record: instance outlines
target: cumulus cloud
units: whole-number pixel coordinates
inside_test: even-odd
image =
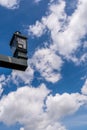
[[[50,91],[48,90],[47,89],[43,83],[40,87],[36,88],[26,86],[18,89],[16,92],[12,92],[8,95],[3,97],[0,102],[0,121],[2,121],[7,124],[9,125],[12,124],[16,123],[18,121],[19,123],[23,123],[24,124],[29,123],[30,125],[30,127],[36,127],[31,122],[35,120],[36,120],[35,123],[37,122],[36,118],[38,118],[38,120],[40,120],[39,118],[41,114],[43,111],[44,100],[46,96],[47,96]],[[9,114],[9,118],[8,120],[8,116]]]
[[[87,96],[77,93],[68,94],[68,93],[52,95],[50,93],[51,91],[47,89],[45,85],[43,84],[38,87],[39,88],[30,87],[26,86],[18,89],[17,91],[9,93],[8,95],[3,97],[0,101],[0,121],[6,123],[4,124],[10,125],[14,124],[18,122],[25,127],[20,129],[29,130],[29,129],[34,130],[55,130],[66,130],[66,129],[62,123],[61,125],[61,121],[59,121],[64,117],[68,115],[70,115],[76,112],[80,107],[86,103],[87,103]],[[8,117],[9,114],[9,119]]]
[[[17,86],[18,82],[19,84],[21,80],[22,82],[23,80],[24,84],[30,84],[33,78],[34,72],[34,71],[29,65],[25,72],[18,71],[14,70],[11,75],[10,80],[14,80],[13,81]]]
[[[48,14],[47,16],[42,17],[41,21],[37,21],[35,25],[29,26],[29,32],[30,32],[34,35],[38,37],[39,36],[41,36],[44,32],[44,30],[48,28],[48,31],[50,31],[50,39],[51,39],[53,43],[53,47],[55,50],[56,51],[65,57],[69,59],[73,60],[73,56],[75,60],[76,55],[75,51],[87,42],[84,42],[82,43],[81,39],[84,38],[87,32],[87,16],[87,10],[86,5],[87,7],[87,1],[85,0],[79,0],[77,6],[77,7],[71,16],[68,16],[65,11],[66,3],[65,1],[61,0],[57,2],[56,1],[56,5],[53,1],[53,4],[50,4]],[[38,27],[39,25],[39,29],[37,29]],[[36,29],[36,33],[35,31]],[[82,59],[82,56],[81,57]],[[78,62],[78,59],[77,60]],[[80,60],[81,62],[81,59]]]
[[[50,47],[51,48],[46,48],[38,49],[34,54],[32,58],[28,60],[28,67],[25,72],[13,70],[11,74],[6,78],[5,83],[9,83],[10,81],[17,85],[17,86],[21,83],[27,84],[31,84],[31,83],[34,78],[34,72],[37,71],[40,73],[41,78],[42,78],[49,82],[54,83],[58,81],[62,78],[61,73],[61,69],[63,65],[63,62],[60,56],[56,54],[56,52]]]
[[[3,91],[3,88],[1,83],[0,86],[0,97]]]
[[[81,90],[82,93],[87,95],[87,78]]]
[[[28,65],[27,69],[23,72],[24,71],[13,70],[11,74],[9,75],[8,76],[5,81],[5,83],[9,83],[11,81],[18,86],[21,82],[25,84],[30,84],[32,81],[34,77],[34,70],[31,65],[30,60],[31,62],[31,58],[29,61],[28,59]]]
[[[86,9],[87,1],[85,0],[79,0],[77,4],[77,8],[74,11],[71,16],[68,16],[66,12],[65,13],[66,2],[63,0],[59,0],[61,1],[56,1],[56,4],[54,1],[50,1],[48,12],[46,12],[46,16],[43,16],[41,20],[39,21],[37,20],[35,24],[36,25],[30,25],[28,31],[29,35],[32,35],[37,37],[41,37],[44,33],[48,31],[50,35],[50,39],[51,43],[49,46],[49,49],[45,48],[41,49],[40,47],[40,50],[36,51],[32,59],[36,60],[33,62],[37,70],[39,70],[42,76],[45,77],[46,80],[54,83],[61,79],[61,75],[59,72],[59,68],[63,67],[62,66],[62,62],[60,63],[60,60],[63,61],[64,58],[68,60],[71,60],[78,65],[86,61],[87,57],[86,48],[87,50],[86,41],[82,41],[82,40],[85,36],[87,32],[87,16],[86,18],[87,12],[87,7]],[[57,65],[56,66],[56,68],[55,69],[53,68],[53,64]],[[58,62],[59,62],[59,64],[61,64],[61,67],[57,66]],[[79,53],[82,50],[80,49],[83,49],[83,53]],[[56,69],[58,73],[55,73],[55,71],[53,71]],[[79,25],[78,23],[79,21]],[[79,54],[78,56],[78,52]],[[56,63],[54,62],[56,61]],[[50,61],[50,65],[49,63]],[[54,60],[55,58],[55,61]]]
[[[8,86],[8,89],[10,84],[12,88],[12,83],[14,87],[15,84],[16,86],[17,87],[21,87],[20,84],[22,84],[22,86],[25,85],[30,85],[32,81],[34,78],[34,70],[32,66],[31,65],[30,61],[28,61],[28,65],[27,69],[23,72],[24,71],[12,70],[11,74],[10,74],[6,76],[2,74],[1,76],[0,74],[0,97],[2,93]]]
[[[54,50],[54,45],[50,45],[52,46],[49,46],[49,48],[43,48],[39,50],[39,49],[36,51],[32,58],[33,63],[33,67],[34,65],[36,69],[40,72],[41,76],[47,80],[48,81],[54,83],[60,80],[61,79],[61,75],[60,72],[63,62],[60,56],[58,56],[58,53],[57,55],[55,48]],[[58,21],[57,16],[56,18],[55,13],[50,13],[50,15],[46,17],[43,17],[40,23],[39,20],[38,22],[37,20],[35,25],[30,25],[29,28],[29,34],[31,34],[35,36],[39,37],[45,33],[47,27],[48,28],[50,29],[48,30],[54,30],[56,31],[59,26],[60,28],[60,23]],[[62,11],[65,6],[64,2],[62,0],[59,5],[57,9],[57,6],[55,12],[57,12],[57,15],[62,19],[64,15],[63,11]],[[50,11],[55,9],[54,4],[51,8],[50,6]],[[63,13],[63,16],[61,16],[61,13]]]
[[[16,71],[13,71],[11,76],[9,76],[7,80],[13,80],[17,85],[20,79],[21,80],[26,84],[29,84],[32,79],[33,79],[34,69],[38,70],[43,78],[53,83],[57,82],[61,77],[61,76],[60,72],[63,65],[63,61],[62,56],[67,57],[68,57],[74,61],[78,61],[78,58],[73,54],[83,43],[83,49],[87,47],[84,43],[85,42],[81,43],[81,39],[83,38],[86,33],[87,25],[86,26],[87,19],[86,15],[87,10],[86,7],[87,3],[86,0],[79,0],[77,7],[77,8],[72,15],[68,17],[66,13],[65,14],[65,9],[66,3],[62,0],[55,4],[52,0],[50,1],[53,2],[49,7],[49,12],[47,16],[42,17],[41,21],[37,21],[36,24],[29,27],[29,32],[38,37],[42,36],[45,32],[45,28],[49,30],[50,32],[50,36],[52,43],[48,48],[41,48],[37,50],[36,51],[32,57],[30,65],[27,70],[25,73]],[[73,114],[79,110],[79,108],[86,104],[87,104],[87,80],[81,90],[82,93],[70,93],[72,94],[67,93],[59,94],[58,93],[53,96],[44,84],[40,85],[37,89],[31,86],[25,86],[17,89],[17,91],[9,93],[8,95],[4,95],[0,101],[0,121],[8,125],[10,125],[14,124],[18,122],[19,123],[24,127],[20,128],[20,130],[53,130],[66,130],[67,128],[61,122],[62,118]],[[80,58],[81,61],[85,60],[86,54],[82,54]],[[4,78],[2,77],[0,80],[2,82]],[[72,58],[72,54],[74,55]],[[1,85],[1,89],[2,91],[2,87]],[[79,20],[79,25],[78,23]],[[9,114],[9,119],[8,117]]]
[[[33,25],[32,27],[30,24],[29,28],[29,32],[27,33],[35,35],[38,37],[40,37],[45,31],[45,26],[41,23],[38,21],[37,21],[35,26]]]
[[[20,0],[0,0],[0,5],[5,7],[9,9],[13,9],[18,8]]]
[[[50,95],[48,98],[46,104],[47,102],[47,111],[49,114],[51,119],[54,115],[54,117],[56,120],[62,118],[60,117],[64,117],[64,116],[72,114],[76,112],[79,108],[79,107],[85,103],[85,101],[87,101],[86,97],[87,99],[87,97],[84,96],[79,94],[80,93],[67,94],[69,93],[65,93],[61,95],[60,94],[56,94],[55,96]],[[68,106],[67,104],[68,102]]]
[[[20,130],[24,130],[23,126],[22,128],[21,126]]]
[[[4,89],[3,86],[5,83],[5,78],[6,80],[5,75],[1,74],[3,75],[0,75],[0,97]]]
[[[34,65],[36,69],[40,72],[41,76],[45,78],[46,80],[51,82],[54,83],[58,81],[59,79],[60,81],[61,76],[60,72],[63,62],[59,56],[50,48],[43,48],[38,50],[37,50],[33,56],[32,59],[33,67]]]

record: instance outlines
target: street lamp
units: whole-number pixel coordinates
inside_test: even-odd
[[[13,57],[20,58],[27,59],[27,37],[24,36],[19,32],[18,31],[14,33],[10,43],[10,47],[11,47],[13,53]]]
[[[27,37],[24,36],[18,31],[14,33],[10,42],[10,46],[11,48],[13,53],[13,57],[0,55],[0,66],[3,67],[13,69],[24,71],[25,71],[28,65],[27,64],[27,58],[28,60],[27,53]]]

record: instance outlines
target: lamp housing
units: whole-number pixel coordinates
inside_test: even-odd
[[[10,42],[10,46],[12,50],[13,54],[13,57],[20,58],[27,59],[27,37],[24,36],[18,31],[14,33]]]

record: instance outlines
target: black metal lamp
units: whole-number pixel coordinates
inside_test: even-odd
[[[14,33],[10,43],[10,47],[11,47],[13,53],[13,57],[20,58],[27,59],[27,37],[24,36],[19,32],[18,31]]]
[[[25,71],[28,66],[27,61],[28,57],[27,56],[27,37],[24,36],[18,31],[14,33],[10,42],[10,46],[13,52],[13,57],[8,56],[0,55],[0,67],[3,67],[13,69],[24,71]]]

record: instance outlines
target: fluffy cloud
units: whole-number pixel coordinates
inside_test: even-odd
[[[20,130],[24,130],[23,126],[22,128],[21,126]]]
[[[80,93],[71,94],[65,93],[61,95],[60,94],[56,94],[55,96],[50,95],[48,98],[46,103],[47,107],[47,112],[50,114],[47,114],[51,117],[50,118],[54,117],[56,120],[62,118],[60,117],[64,117],[64,116],[72,114],[78,110],[80,106],[84,104],[86,100],[87,103],[87,97],[83,95],[78,94]]]
[[[79,0],[80,4],[78,4],[77,8],[73,14],[71,14],[73,15],[69,17],[69,21],[68,24],[63,32],[59,32],[55,34],[57,35],[54,35],[54,31],[52,37],[54,43],[56,43],[57,47],[58,45],[59,51],[60,53],[65,55],[69,55],[69,54],[74,52],[77,48],[78,49],[79,46],[81,46],[80,40],[85,36],[87,28],[87,23],[86,25],[87,20],[86,15],[87,15],[86,11],[87,13],[86,4],[87,6],[87,2],[86,0],[82,1],[80,0],[80,2]],[[79,20],[79,25],[78,23]]]
[[[39,49],[36,51],[31,59],[29,59],[28,66],[28,67],[25,72],[19,71],[15,71],[17,70],[12,71],[11,75],[10,75],[6,78],[5,83],[9,83],[10,81],[17,85],[17,86],[21,83],[27,84],[31,84],[31,83],[34,78],[34,72],[36,71],[40,72],[41,77],[45,79],[46,81],[54,83],[60,80],[62,77],[60,73],[61,72],[61,68],[63,64],[63,62],[60,56],[56,54],[54,50],[50,48],[45,48]]]
[[[0,78],[0,97],[2,93],[4,88],[3,89],[3,85],[5,84],[5,78],[6,80],[5,75],[1,75]]]
[[[35,66],[36,69],[40,72],[41,76],[45,78],[48,81],[54,83],[60,80],[61,79],[61,75],[60,72],[63,62],[60,56],[58,56],[54,47],[54,45],[52,45],[48,48],[43,48],[39,50],[39,49],[36,51],[32,58],[33,66]],[[40,37],[44,32],[45,34],[46,28],[46,27],[50,29],[48,30],[53,30],[57,31],[57,28],[60,27],[60,23],[58,21],[57,16],[56,18],[55,13],[52,13],[49,16],[45,17],[42,18],[41,22],[37,21],[35,25],[29,26],[29,34],[31,34],[35,36]],[[62,19],[64,15],[63,11],[62,11],[65,6],[64,2],[60,2],[60,5],[57,7],[56,8],[55,12],[57,12],[57,15]],[[51,8],[50,6],[50,12],[52,9],[52,12],[54,12],[53,11],[55,7],[54,4]],[[61,16],[61,13],[63,13],[63,16]]]
[[[33,67],[34,65],[36,69],[40,72],[41,76],[45,78],[46,80],[51,82],[54,83],[58,81],[59,79],[60,81],[61,76],[60,72],[62,64],[63,64],[63,62],[60,57],[56,54],[55,53],[51,48],[43,48],[41,49],[36,51],[33,57],[32,58]]]
[[[0,121],[2,121],[7,124],[9,125],[18,122],[25,125],[28,124],[26,125],[30,124],[29,128],[30,127],[35,127],[35,125],[40,119],[39,119],[41,115],[42,112],[43,114],[43,107],[45,98],[48,94],[50,91],[46,89],[45,85],[43,83],[41,86],[35,89],[36,88],[31,87],[31,88],[26,86],[17,90],[16,92],[12,92],[7,96],[5,96],[1,99],[0,104]],[[8,116],[9,114],[9,118],[8,120]],[[35,121],[35,124],[34,123],[33,121]]]
[[[4,82],[5,80],[5,75],[3,74],[1,75],[0,76],[0,82]]]
[[[38,87],[39,88],[30,87],[26,86],[18,89],[16,92],[12,92],[6,96],[3,97],[0,101],[0,121],[4,122],[6,124],[11,125],[16,123],[17,122],[18,122],[25,127],[20,129],[26,130],[30,130],[28,129],[35,130],[57,130],[66,130],[66,129],[60,121],[62,117],[64,117],[68,115],[70,115],[76,112],[80,107],[86,103],[87,103],[87,96],[79,94],[80,93],[74,93],[70,94],[66,93],[59,95],[61,94],[57,94],[53,96],[50,94],[50,90],[48,90],[44,84],[43,84]],[[9,119],[8,117],[9,114]]]
[[[49,9],[49,15],[44,17],[42,17],[41,22],[37,21],[36,20],[36,24],[31,26],[30,24],[29,29],[28,31],[32,33],[33,35],[37,36],[41,36],[42,35],[44,31],[43,32],[44,28],[48,27],[47,28],[51,31],[52,29],[56,31],[60,30],[60,22],[57,20],[64,18],[65,17],[64,14],[65,16],[64,11],[65,4],[62,0],[60,3],[61,4],[52,4]],[[36,33],[37,30],[38,33]]]
[[[86,80],[81,90],[83,94],[86,94],[87,96],[87,80]]]
[[[38,21],[37,21],[35,26],[33,25],[32,27],[30,24],[29,29],[29,34],[36,35],[38,37],[40,37],[45,31],[45,26],[41,23]]]
[[[31,82],[33,78],[34,71],[29,65],[27,69],[24,73],[20,71],[13,71],[12,73],[12,77],[11,77],[14,82],[14,83],[18,83],[20,79],[21,80],[25,83],[23,84],[30,84],[30,82]]]
[[[19,5],[20,0],[0,0],[0,5],[10,9],[14,9],[18,7]]]
[[[3,91],[3,88],[1,83],[0,86],[0,97]]]
[[[56,4],[54,3],[49,6],[49,11],[47,16],[42,17],[41,22],[37,21],[36,24],[29,27],[29,32],[32,32],[33,34],[33,35],[37,36],[37,37],[42,35],[43,34],[45,29],[48,28],[48,31],[50,31],[50,38],[52,39],[53,43],[53,47],[55,50],[56,51],[65,57],[73,60],[74,57],[74,60],[76,56],[75,54],[76,50],[86,43],[84,41],[82,44],[81,39],[84,38],[87,32],[87,16],[87,10],[86,5],[87,7],[87,1],[85,0],[79,0],[78,2],[77,9],[75,9],[74,13],[70,16],[67,15],[65,11],[66,3],[65,1],[61,0],[57,2],[56,3]],[[75,60],[78,61],[78,60],[79,59]],[[38,28],[39,25],[39,30]],[[73,57],[72,55],[73,53]],[[80,60],[81,62],[81,59]]]
[[[43,83],[42,85],[41,85],[37,88],[27,86],[20,88],[17,89],[17,91],[9,93],[6,97],[5,94],[0,101],[0,121],[3,122],[8,125],[14,124],[18,122],[24,126],[24,128],[20,128],[20,130],[53,130],[66,130],[67,128],[61,123],[61,119],[66,116],[68,115],[68,116],[75,113],[75,112],[79,110],[79,108],[86,104],[87,104],[87,95],[86,97],[87,91],[87,80],[81,90],[82,94],[78,93],[74,93],[70,94],[68,93],[58,94],[58,93],[53,96]],[[53,4],[49,6],[49,14],[41,19],[41,22],[37,21],[35,25],[29,27],[29,32],[30,32],[38,37],[40,37],[44,32],[46,27],[51,33],[50,37],[52,40],[52,45],[51,45],[47,48],[41,48],[36,51],[33,56],[31,60],[30,59],[32,67],[39,71],[42,77],[43,77],[48,81],[52,82],[53,83],[57,82],[61,77],[60,73],[62,65],[63,65],[62,57],[60,55],[71,58],[74,62],[79,60],[75,57],[75,54],[72,58],[72,54],[83,44],[84,48],[86,48],[87,46],[82,43],[81,42],[81,38],[83,38],[86,33],[86,29],[87,27],[86,23],[87,21],[86,14],[87,10],[86,7],[87,3],[86,0],[79,0],[77,8],[74,13],[70,16],[68,17],[64,10],[65,8],[65,2],[61,0],[59,3]],[[9,76],[7,80],[13,80],[16,84],[18,83],[20,79],[26,84],[29,84],[33,77],[34,70],[29,66],[27,71],[25,73],[16,71],[13,71],[11,76]],[[81,61],[85,60],[86,54],[82,55],[81,56]],[[1,77],[1,83],[3,80],[2,79]],[[79,20],[79,25],[78,23]],[[8,117],[9,114],[9,119]]]
[[[64,58],[68,60],[71,60],[78,65],[81,63],[86,61],[87,54],[86,51],[87,50],[86,39],[84,42],[83,40],[87,32],[87,10],[86,5],[87,7],[87,1],[85,0],[79,0],[77,4],[77,8],[74,11],[71,16],[68,16],[66,12],[65,13],[66,2],[62,0],[58,1],[56,1],[56,4],[54,1],[50,1],[49,9],[46,16],[42,17],[41,21],[36,21],[35,25],[30,25],[28,31],[28,33],[34,35],[32,36],[40,37],[48,30],[50,33],[51,44],[49,45],[49,49],[45,48],[36,51],[33,57],[34,61],[35,61],[34,64],[36,68],[46,80],[54,83],[58,81],[61,77],[60,73],[59,72],[59,68],[63,67],[62,66],[63,57]],[[54,69],[53,67],[54,65],[52,64],[55,64],[56,68]],[[55,69],[56,69],[58,73],[55,73]],[[81,51],[83,50],[82,54],[78,52],[82,52]],[[58,66],[58,61],[59,63],[59,64],[61,67]]]
[[[28,67],[25,72],[13,70],[11,74],[12,75],[9,75],[5,82],[7,82],[7,83],[11,81],[14,81],[12,82],[18,86],[20,83],[21,82],[23,82],[25,84],[30,84],[33,79],[34,74],[34,70],[31,66],[31,64],[29,60],[28,62]]]

